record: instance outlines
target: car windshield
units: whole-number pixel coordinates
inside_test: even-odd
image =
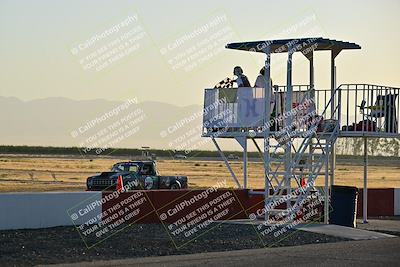
[[[130,172],[138,172],[139,168],[140,167],[136,164],[128,163],[124,163],[122,164],[117,164],[113,166],[111,171],[117,172],[121,172],[125,171]]]

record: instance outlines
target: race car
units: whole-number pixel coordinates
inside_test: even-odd
[[[127,162],[120,162],[113,165],[110,172],[103,172],[98,175],[92,176],[87,178],[87,191],[92,191],[115,190],[116,188],[118,177],[121,176],[124,184],[129,186],[129,190],[135,190],[166,189],[184,189],[188,187],[187,178],[186,176],[161,176],[159,175],[154,161],[131,161]]]

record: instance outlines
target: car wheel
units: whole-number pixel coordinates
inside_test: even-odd
[[[170,189],[174,190],[181,189],[180,185],[177,183],[173,183],[170,187]]]

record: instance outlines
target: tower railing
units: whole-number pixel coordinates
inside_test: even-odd
[[[392,87],[368,84],[343,84],[338,87],[341,91],[342,114],[340,118],[341,124],[341,135],[346,136],[359,135],[360,133],[364,135],[388,137],[389,136],[399,136],[399,125],[398,121],[400,114],[400,99],[399,97],[400,89]]]
[[[204,99],[203,130],[203,137],[225,129],[227,132],[221,133],[221,137],[235,133],[241,133],[250,132],[260,137],[263,130],[265,106],[264,88],[243,87],[239,88],[230,88],[206,89]],[[274,86],[271,98],[269,102],[271,106],[271,120],[275,122],[270,126],[270,132],[274,132],[284,127],[284,121],[278,119],[281,115],[285,113],[284,108],[285,94],[286,86]],[[303,102],[306,92],[308,92],[309,86],[305,85],[293,85],[293,108]],[[303,112],[298,112],[297,116],[301,116],[309,112],[309,110],[303,110]],[[297,129],[307,131],[306,126],[301,129]]]
[[[335,99],[335,103],[338,103],[341,107],[341,112],[337,118],[341,127],[339,137],[345,137],[400,137],[399,130],[400,130],[398,121],[400,114],[400,99],[399,97],[400,89],[392,87],[367,84],[342,84],[337,88],[340,92]],[[331,94],[331,90],[315,90],[315,100],[317,113],[321,114],[322,109],[326,106]],[[328,108],[324,119],[329,119],[331,115]]]

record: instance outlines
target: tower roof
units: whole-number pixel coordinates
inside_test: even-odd
[[[241,50],[253,52],[260,52],[264,53],[267,46],[271,47],[270,53],[283,53],[288,52],[289,48],[296,49],[296,51],[304,51],[308,49],[313,49],[314,51],[329,50],[334,50],[338,51],[346,49],[361,49],[361,46],[355,43],[318,37],[316,38],[298,38],[290,39],[270,40],[256,41],[244,42],[230,43],[226,45],[226,48],[231,49]]]

